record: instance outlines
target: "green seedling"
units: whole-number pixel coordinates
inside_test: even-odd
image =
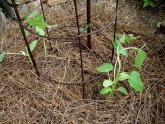
[[[30,56],[27,49],[27,47],[25,51],[21,51],[18,53],[6,53],[4,52],[0,53],[0,63],[2,63],[3,62],[6,55],[21,55],[29,58],[30,62],[31,60]],[[35,40],[31,42],[29,46],[30,48],[31,53],[35,48],[38,42],[38,40]]]
[[[35,13],[31,15],[27,18],[26,17],[26,22],[27,22],[29,26],[34,27],[36,32],[37,32],[37,34],[41,36],[45,36],[46,35],[45,30],[46,28],[50,29],[58,26],[56,25],[48,25],[45,21],[43,15],[39,15],[38,13]],[[47,54],[47,50],[46,41],[43,41],[44,49],[45,57]]]
[[[103,82],[102,87],[103,87],[100,92],[100,94],[105,95],[106,95],[106,99],[111,101],[116,91],[118,91],[126,95],[128,94],[128,93],[127,89],[123,86],[119,86],[118,84],[123,81],[124,81],[128,82],[129,86],[135,90],[136,92],[141,93],[144,89],[144,84],[142,80],[139,72],[135,70],[141,69],[144,62],[147,56],[145,51],[143,49],[144,45],[142,48],[130,47],[125,48],[125,47],[122,45],[126,43],[130,43],[134,40],[138,38],[136,36],[135,38],[132,34],[128,35],[124,35],[126,34],[121,35],[117,34],[117,38],[115,42],[113,42],[114,48],[116,48],[117,54],[117,59],[114,66],[110,63],[105,63],[102,65],[96,68],[97,71],[102,73],[106,73],[108,75],[108,79],[105,79]],[[134,50],[136,51],[136,55],[134,61],[134,70],[133,68],[131,72],[126,72],[123,70],[122,69],[122,62],[121,57],[125,57],[129,56],[129,50]],[[113,77],[110,77],[110,72],[112,72],[113,70]]]

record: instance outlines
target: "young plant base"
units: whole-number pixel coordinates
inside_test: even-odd
[[[136,69],[141,69],[145,59],[147,56],[145,52],[145,51],[142,50],[144,46],[142,48],[130,47],[124,48],[123,45],[125,43],[130,43],[134,40],[138,38],[136,37],[135,37],[131,34],[130,33],[127,37],[125,34],[121,35],[118,35],[117,33],[117,38],[115,42],[113,42],[114,48],[116,48],[117,54],[117,58],[116,62],[114,66],[110,63],[105,63],[99,67],[95,68],[98,72],[107,73],[109,78],[104,80],[102,91],[101,89],[100,94],[105,95],[107,95],[107,100],[111,101],[115,93],[115,91],[119,91],[127,96],[128,92],[124,86],[122,86],[118,87],[118,84],[122,81],[127,81],[130,87],[134,89],[136,92],[140,93],[142,92],[144,88],[144,84],[141,79],[140,74],[139,72],[134,69],[129,73],[122,70],[121,57],[127,57],[128,55],[128,50],[133,50],[137,51],[137,54],[134,61],[134,66]],[[113,72],[113,77],[111,78],[109,74],[112,70]]]

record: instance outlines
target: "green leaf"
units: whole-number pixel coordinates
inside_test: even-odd
[[[91,26],[91,23],[87,24],[86,26],[82,31],[83,33],[87,31],[87,28],[88,30]]]
[[[157,24],[157,28],[160,28],[161,22],[158,22]]]
[[[148,7],[150,3],[146,2],[143,4],[143,8],[147,7],[147,5]]]
[[[138,92],[142,92],[144,88],[144,85],[140,77],[140,73],[136,71],[132,71],[128,80],[129,85],[136,91]]]
[[[121,81],[125,80],[129,78],[129,74],[125,73],[127,72],[122,72],[121,74],[120,72],[119,80]]]
[[[24,56],[27,56],[26,52],[22,51],[19,52]]]
[[[105,87],[107,87],[111,86],[114,82],[111,80],[104,80],[103,85]]]
[[[135,67],[140,69],[141,68],[143,64],[145,59],[147,56],[145,52],[146,51],[140,50],[139,50],[135,58],[135,64],[134,65]]]
[[[127,43],[131,43],[133,41],[137,39],[137,38],[132,35],[134,34],[129,34],[125,39],[125,40]]]
[[[105,87],[100,91],[101,92],[99,93],[103,95],[108,93],[112,91],[113,90],[109,87]]]
[[[3,62],[3,61],[5,57],[5,52],[1,52],[3,53],[0,53],[0,63]]]
[[[126,34],[122,34],[120,35],[118,34],[117,36],[119,41],[121,42],[119,43],[124,43],[125,42]]]
[[[47,24],[44,20],[43,16],[41,15],[40,15],[35,18],[31,18],[26,21],[29,23],[30,27],[31,26],[42,28],[46,28],[47,26]]]
[[[108,72],[112,70],[113,69],[113,65],[109,63],[104,63],[104,64],[96,68],[97,71],[100,72]]]
[[[120,42],[121,41],[116,40],[118,41],[113,42],[113,44],[114,48],[118,49],[120,55],[121,54],[125,56],[128,56],[127,50],[124,48]]]
[[[25,29],[24,29],[26,37],[30,36],[29,35],[29,32]]]
[[[127,90],[123,87],[119,87],[118,90],[122,93],[126,95],[128,94]]]
[[[151,7],[155,7],[156,3],[151,1],[150,4]]]
[[[30,46],[30,50],[33,51],[36,46],[38,42],[39,41],[35,40],[31,42]]]
[[[36,30],[39,35],[44,36],[45,34],[45,32],[42,28],[36,27]]]

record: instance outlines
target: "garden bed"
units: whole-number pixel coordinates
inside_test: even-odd
[[[97,67],[105,62],[109,62],[111,53],[111,43],[113,39],[113,24],[107,28],[102,33],[92,34],[92,49],[88,49],[86,46],[86,38],[82,38],[84,67],[85,77],[85,82],[100,76],[102,78],[94,80],[87,84],[85,93],[86,99],[82,99],[82,87],[78,86],[81,81],[80,59],[79,54],[78,41],[72,40],[65,42],[65,40],[50,40],[39,38],[39,43],[34,52],[35,59],[40,70],[43,74],[52,78],[60,83],[72,83],[76,82],[77,86],[70,86],[58,85],[43,78],[38,78],[30,62],[25,57],[14,55],[7,55],[4,62],[0,66],[0,122],[3,124],[36,123],[51,124],[105,124],[116,123],[129,124],[140,123],[153,124],[157,123],[161,124],[165,123],[165,107],[165,75],[164,40],[165,36],[161,34],[156,34],[156,24],[163,16],[161,11],[157,15],[155,11],[149,12],[141,8],[137,5],[133,5],[122,0],[119,4],[119,8],[117,28],[117,32],[120,33],[132,34],[135,36],[139,36],[141,37],[130,45],[139,47],[146,43],[147,58],[142,70],[141,71],[143,81],[145,85],[145,89],[143,93],[137,95],[130,87],[128,90],[129,94],[125,96],[117,92],[109,105],[105,104],[105,98],[99,94],[103,76],[96,72],[96,67]],[[52,36],[71,36],[77,33],[77,29],[73,27],[66,27],[75,24],[76,21],[73,9],[73,4],[69,3],[61,6],[49,7],[44,4],[47,20],[49,24],[56,24],[60,27],[64,27],[66,28],[52,30],[50,34]],[[13,21],[7,24],[0,32],[0,50],[12,53],[15,53],[25,49],[24,43],[18,24]],[[115,3],[106,1],[107,2],[97,2],[93,4],[92,13],[92,17],[93,31],[102,28],[108,23],[113,21],[115,5]],[[79,2],[79,10],[81,29],[82,31],[85,26],[86,19],[85,16],[85,2]],[[44,56],[43,45],[44,40],[52,42],[53,50],[49,50],[47,57]],[[130,71],[133,62],[131,60],[124,62],[124,70]],[[31,35],[30,39],[36,38],[35,36]]]

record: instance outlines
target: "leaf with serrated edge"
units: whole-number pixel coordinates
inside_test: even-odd
[[[100,72],[108,72],[112,70],[113,69],[113,65],[109,63],[104,63],[104,64],[96,68],[97,71]]]
[[[30,50],[33,51],[36,46],[38,42],[39,41],[35,40],[31,42],[30,46]]]
[[[132,71],[128,80],[129,85],[136,91],[138,92],[142,92],[144,88],[144,85],[140,77],[140,73],[136,71]]]
[[[5,56],[5,52],[1,52],[3,53],[0,53],[0,63],[4,60]]]
[[[139,50],[135,58],[135,64],[134,65],[135,67],[140,69],[141,68],[143,64],[145,59],[147,56],[145,52],[146,51],[140,50]]]
[[[114,82],[111,80],[104,80],[103,85],[105,87],[107,87],[111,86]]]
[[[121,72],[120,75],[119,80],[121,81],[125,80],[129,78],[129,74],[128,74],[125,72]]]
[[[119,87],[118,90],[122,93],[126,95],[128,94],[127,90],[123,87]]]
[[[100,91],[101,92],[99,93],[103,95],[108,93],[112,91],[113,90],[109,87],[105,87]]]

